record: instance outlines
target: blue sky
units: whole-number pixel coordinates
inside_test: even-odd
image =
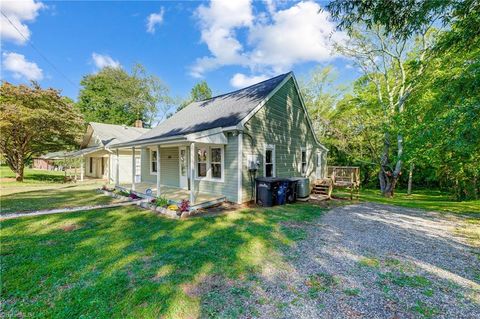
[[[315,66],[333,64],[339,73],[338,83],[348,84],[358,75],[347,60],[331,53],[332,40],[341,41],[346,35],[336,32],[327,12],[317,12],[326,3],[309,1],[297,2],[250,1],[246,0],[211,2],[169,2],[161,1],[139,2],[43,2],[31,1],[2,1],[1,29],[2,59],[1,79],[16,83],[25,83],[34,78],[43,86],[61,89],[64,94],[76,100],[80,87],[79,82],[84,75],[96,72],[104,65],[120,66],[130,70],[135,62],[143,64],[149,72],[159,76],[169,87],[173,96],[186,96],[194,84],[202,79],[206,80],[215,94],[221,94],[291,70],[300,78]],[[11,26],[10,21],[18,28],[21,34]]]

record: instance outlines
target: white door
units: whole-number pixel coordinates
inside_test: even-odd
[[[185,190],[188,186],[188,169],[187,156],[186,147],[179,147],[179,184],[180,188],[185,188]]]

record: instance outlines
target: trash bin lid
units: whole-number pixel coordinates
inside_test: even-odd
[[[259,182],[266,182],[270,183],[273,182],[277,182],[284,181],[285,179],[273,177],[257,177],[255,180]]]

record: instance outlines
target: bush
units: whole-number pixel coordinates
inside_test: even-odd
[[[181,212],[185,212],[189,211],[190,206],[189,205],[189,200],[182,200],[179,207],[180,211]]]
[[[156,198],[155,201],[156,206],[164,207],[168,206],[169,202],[167,198],[160,196]]]

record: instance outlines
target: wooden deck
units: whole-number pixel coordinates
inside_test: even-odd
[[[195,192],[195,201],[191,208],[203,208],[207,207],[212,206],[225,201],[225,196],[220,195],[210,194],[199,192]],[[190,198],[190,191],[188,190],[176,187],[161,185],[160,192],[161,196],[173,201],[179,202],[184,199],[189,200]],[[150,197],[157,197],[157,189],[156,184],[143,182],[141,183],[136,183],[134,192],[138,195],[142,197],[149,197],[146,193],[147,189],[150,189],[152,191],[152,195]],[[119,185],[119,187],[126,190],[131,190],[131,184],[123,183]]]

